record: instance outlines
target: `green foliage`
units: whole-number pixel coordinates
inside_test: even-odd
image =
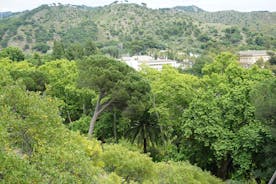
[[[53,54],[52,52],[53,59],[60,59],[65,55],[64,44],[63,46],[62,42],[54,41],[53,50]]]
[[[50,40],[53,39],[53,35],[46,30],[41,26],[37,26],[39,27],[35,30],[35,37],[37,44],[40,43],[45,43]]]
[[[25,61],[24,61],[17,63],[13,64],[11,68],[10,69],[10,74],[14,80],[21,81],[25,86],[27,90],[34,91],[44,91],[46,87],[45,85],[47,82],[46,76],[44,74],[31,64]]]
[[[79,76],[79,80],[78,82],[80,87],[84,87],[93,89],[99,92],[103,93],[103,95],[109,95],[109,93],[115,93],[114,96],[116,93],[118,88],[115,87],[121,83],[119,82],[125,78],[127,73],[134,71],[126,65],[121,63],[120,62],[110,58],[104,57],[106,56],[96,55],[98,56],[89,57],[85,59],[78,62],[78,67],[80,72]]]
[[[76,83],[78,76],[78,72],[76,62],[63,59],[59,60],[48,62],[43,65],[39,67],[39,71],[43,73],[46,78],[48,82],[47,86],[46,93],[54,97],[57,97],[65,102],[64,107],[62,111],[62,115],[66,120],[68,122],[74,121],[80,118],[82,114],[86,114],[90,113],[92,107],[91,100],[95,95],[94,91],[83,89],[79,89],[76,87]]]
[[[98,50],[95,44],[91,41],[86,41],[84,44],[72,43],[65,44],[62,42],[55,41],[54,43],[52,56],[54,60],[55,59],[58,59],[65,58],[69,60],[74,60],[81,59],[86,56],[94,55],[98,53]]]
[[[119,145],[105,145],[103,150],[99,143],[94,140],[90,140],[76,133],[70,131],[62,124],[58,109],[59,102],[49,97],[26,91],[17,86],[11,85],[7,86],[1,86],[0,91],[0,159],[1,163],[0,168],[0,182],[5,183],[87,183],[120,183],[125,182],[152,183],[156,183],[160,180],[166,181],[167,177],[162,179],[160,176],[156,177],[156,171],[168,173],[156,164],[146,155],[131,151]],[[183,163],[183,167],[187,166],[194,170],[195,181],[204,181],[199,176],[203,175],[205,180],[207,177],[209,181],[220,181],[192,166],[187,163]],[[178,169],[175,163],[175,170],[170,169],[171,177],[173,177]],[[164,162],[163,167],[167,167]]]
[[[9,59],[5,58],[0,58],[0,84],[1,88],[3,86],[11,85],[13,82],[12,77],[10,75],[9,68],[10,70],[11,61]]]
[[[250,102],[249,94],[255,83],[271,76],[268,72],[255,68],[248,70],[238,67],[234,60],[233,56],[224,53],[218,56],[215,61],[203,69],[208,75],[204,76],[205,86],[201,89],[199,94],[191,103],[189,107],[183,114],[183,119],[182,130],[184,134],[184,140],[182,149],[183,153],[192,163],[196,163],[203,168],[207,168],[221,178],[237,177],[238,178],[249,178],[253,175],[253,171],[256,167],[257,161],[253,161],[255,154],[260,153],[264,148],[264,143],[269,139],[270,135],[266,127],[259,121],[257,121],[254,115],[254,107]],[[202,157],[209,158],[203,160]]]
[[[268,52],[269,56],[270,54],[270,60],[269,58],[268,62],[265,63],[265,68],[271,69],[274,74],[276,73],[276,54],[273,52]]]
[[[239,43],[242,39],[242,35],[240,33],[239,29],[236,27],[229,27],[231,28],[227,28],[224,30],[225,36],[224,35],[225,43],[227,44],[235,44]]]
[[[265,147],[262,152],[258,154],[256,159],[259,161],[258,169],[257,167],[255,173],[256,177],[264,178],[268,181],[272,175],[274,171],[274,165],[276,164],[276,160],[274,156],[275,155],[276,145],[276,113],[275,109],[276,99],[276,82],[275,78],[271,78],[259,83],[258,83],[254,89],[250,94],[251,100],[256,108],[255,112],[256,118],[264,122],[268,127],[270,131],[271,137],[265,144]],[[263,160],[264,156],[267,159]]]
[[[44,43],[37,43],[33,48],[33,49],[42,53],[46,53],[50,48],[50,46]]]
[[[202,69],[202,71],[204,74],[211,75],[213,73],[223,74],[228,66],[231,64],[237,64],[237,57],[234,55],[228,52],[224,52],[217,56],[216,57],[213,63],[210,64],[206,66]]]
[[[66,40],[67,43],[73,43],[77,41],[81,43],[85,43],[87,40],[88,39],[96,40],[96,36],[98,32],[98,30],[97,26],[93,21],[93,19],[91,19],[85,20],[85,19],[76,26],[71,28],[66,31],[63,32],[62,36],[62,40]],[[84,16],[83,18],[85,18]]]
[[[169,49],[182,52],[202,53],[206,50],[216,52],[223,51],[229,49],[237,50],[241,47],[245,49],[275,49],[276,44],[275,33],[273,26],[275,25],[275,12],[252,12],[244,13],[232,11],[211,12],[201,11],[182,11],[177,8],[153,10],[146,7],[133,4],[122,4],[118,3],[103,7],[93,8],[74,7],[69,5],[47,6],[42,6],[27,12],[22,12],[14,16],[0,20],[0,30],[1,44],[2,48],[14,45],[15,43],[23,48],[32,50],[47,51],[46,42],[54,51],[56,39],[62,40],[65,45],[78,44],[83,45],[88,39],[103,45],[102,51],[114,57],[118,57],[122,54],[141,54],[150,53],[151,48],[161,50]],[[67,54],[66,58],[71,60],[75,54],[69,55],[76,50],[72,48]],[[59,57],[54,56],[54,59],[59,59],[63,57]]]
[[[209,171],[223,179],[231,179],[230,182],[266,182],[272,174],[275,163],[275,77],[271,71],[254,66],[249,69],[243,69],[236,63],[236,57],[230,53],[222,53],[213,59],[204,57],[198,58],[198,67],[192,72],[200,77],[182,73],[168,66],[159,71],[146,68],[139,73],[120,62],[102,55],[95,55],[98,51],[93,41],[83,45],[75,45],[69,49],[61,43],[55,42],[56,52],[52,55],[43,55],[27,56],[28,61],[14,62],[7,57],[0,59],[0,183],[150,183],[221,183],[221,181],[184,161],[187,161]],[[102,144],[79,133],[86,134],[90,125],[93,109],[96,114],[91,120],[98,124],[95,129],[95,137],[102,141]],[[79,61],[60,59],[51,61],[52,57],[63,58],[67,55]],[[175,21],[175,26],[180,27],[191,24],[188,22]],[[128,139],[133,141],[112,145],[106,142],[121,142]],[[148,155],[138,153],[137,150],[141,152],[141,143]],[[169,55],[175,56],[173,49],[168,51]],[[200,37],[200,32],[192,34]],[[105,48],[105,43],[98,47]],[[269,62],[273,65],[273,58]]]
[[[98,174],[102,172],[98,167],[100,163],[98,155],[101,151],[100,146],[94,141],[89,141],[77,134],[72,133],[65,128],[61,123],[61,119],[58,114],[57,102],[50,98],[40,96],[34,93],[28,93],[17,87],[12,86],[1,88],[0,93],[1,93],[0,104],[1,108],[0,112],[1,116],[1,139],[4,138],[5,144],[1,144],[1,159],[8,158],[1,162],[1,171],[3,180],[7,183],[16,181],[25,183],[32,182],[79,182],[85,183],[90,182],[95,182]]]
[[[2,58],[6,58],[4,57],[8,58],[13,61],[20,61],[24,60],[24,54],[19,48],[13,47],[10,47],[6,48],[0,51],[0,57]]]
[[[130,124],[130,128],[127,130],[126,135],[132,142],[133,144],[136,139],[138,143],[139,143],[143,145],[143,149],[144,153],[148,153],[148,144],[154,145],[158,143],[158,142],[162,142],[161,130],[161,128],[159,124],[158,123],[158,118],[155,112],[149,112],[150,109],[146,107],[147,108],[143,110],[145,111],[139,113],[135,112],[135,117],[129,117],[131,120]]]
[[[154,165],[150,158],[145,155],[142,155],[137,152],[128,151],[127,149],[121,146],[117,145],[109,145],[104,147],[104,151],[102,155],[102,159],[104,160],[105,164],[104,169],[108,172],[114,172],[126,179],[127,182],[131,180],[141,183],[146,180],[153,176]]]
[[[0,183],[37,183],[42,182],[42,175],[32,166],[26,160],[22,159],[15,154],[16,153],[11,153],[7,154],[7,153],[0,151],[0,163],[1,161],[0,170]]]
[[[251,99],[253,103],[256,108],[255,114],[258,119],[263,121],[267,121],[268,123],[272,124],[276,122],[276,81],[274,78],[270,78],[258,84],[255,89],[251,92]]]
[[[201,56],[195,59],[195,60],[192,67],[184,70],[184,73],[189,73],[193,75],[199,76],[203,76],[203,72],[202,69],[203,69],[205,65],[210,64],[212,62],[212,58],[210,56],[206,56],[205,55]]]
[[[151,89],[147,82],[142,79],[134,70],[125,64],[119,61],[103,56],[99,55],[94,55],[96,56],[91,56],[79,61],[78,63],[79,73],[78,86],[86,89],[90,89],[95,90],[98,94],[97,100],[92,120],[91,121],[89,130],[89,134],[92,134],[96,120],[101,113],[112,104],[119,108],[123,107],[124,109],[127,105],[127,102],[133,99],[140,100]]]
[[[179,132],[180,128],[180,124],[182,113],[188,106],[191,101],[196,94],[196,90],[199,86],[200,82],[198,78],[190,75],[180,73],[175,69],[168,66],[163,68],[162,72],[147,68],[143,71],[146,77],[150,82],[152,90],[151,99],[151,103],[152,105],[150,111],[152,113],[156,113],[158,118],[158,123],[162,128],[166,130],[164,133],[168,138],[178,143],[178,136],[183,132]]]
[[[204,173],[199,171],[202,169],[195,167],[191,167],[188,162],[187,164],[186,162],[180,163],[170,162],[166,163],[162,162],[161,163],[157,163],[156,167],[157,173],[157,183],[173,184],[184,183],[210,183],[214,184],[217,183],[221,183],[221,181],[217,179],[210,177],[208,173],[204,172]]]
[[[76,131],[80,131],[82,134],[86,134],[88,133],[89,125],[89,124],[91,117],[87,116],[82,116],[81,118],[77,120],[70,123],[69,125],[69,129]]]

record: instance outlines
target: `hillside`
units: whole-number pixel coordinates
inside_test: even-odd
[[[199,11],[198,12],[186,11],[186,13],[189,12],[188,14],[194,17],[203,22],[208,23],[219,23],[227,25],[235,25],[245,30],[249,30],[254,32],[258,32],[276,37],[276,12],[260,11],[248,12],[226,11],[213,12]]]
[[[107,6],[94,8],[84,6],[60,5],[43,5],[33,10],[20,13],[8,18],[0,20],[0,27],[1,47],[14,46],[20,47],[24,50],[29,52],[34,50],[42,52],[46,52],[52,48],[54,40],[60,40],[66,43],[82,43],[88,40],[94,41],[98,47],[107,52],[114,51],[118,52],[122,54],[126,53],[133,54],[153,52],[166,49],[181,52],[188,54],[191,52],[198,53],[208,50],[217,51],[233,49],[275,49],[275,19],[276,13],[262,12],[238,13],[240,12],[217,12],[211,13],[194,6],[182,7],[177,7],[170,9],[162,9],[156,10],[134,4],[112,4]]]
[[[6,18],[11,16],[15,13],[9,12],[0,12],[0,19]]]
[[[193,6],[177,6],[172,9],[183,11],[186,12],[196,12],[194,13],[202,12],[206,12],[204,10],[196,6],[192,5]]]

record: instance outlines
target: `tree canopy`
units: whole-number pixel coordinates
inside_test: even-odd
[[[133,98],[140,98],[147,93],[150,89],[149,85],[131,68],[125,64],[113,59],[104,56],[98,55],[94,55],[96,56],[91,56],[79,61],[78,63],[79,73],[78,86],[86,88],[96,90],[98,97],[95,106],[94,114],[91,120],[89,131],[89,135],[92,135],[95,123],[99,115],[108,107],[112,104],[120,104],[125,103]]]

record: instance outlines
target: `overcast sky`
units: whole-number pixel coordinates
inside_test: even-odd
[[[179,5],[182,6],[191,5],[195,5],[205,10],[210,11],[228,10],[247,11],[259,11],[261,10],[276,11],[276,0],[127,0],[132,3],[137,3],[139,4],[143,2],[147,4],[151,8],[158,8],[171,7]],[[116,0],[57,0],[59,1],[53,0],[0,0],[0,12],[7,11],[14,11],[12,12],[18,11],[29,10],[37,7],[43,4],[59,3],[66,4],[80,5],[95,6],[99,6],[108,5]]]

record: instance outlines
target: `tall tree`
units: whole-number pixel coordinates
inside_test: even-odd
[[[187,109],[183,114],[182,129],[184,137],[182,142],[183,154],[193,163],[197,163],[200,167],[211,170],[215,174],[221,178],[226,179],[230,177],[235,178],[249,178],[253,173],[256,163],[254,160],[254,155],[261,152],[264,147],[264,143],[269,139],[269,134],[265,126],[260,121],[256,120],[254,113],[254,107],[250,102],[249,94],[254,86],[254,84],[271,76],[270,72],[266,70],[262,70],[256,67],[249,70],[239,67],[231,55],[225,53],[218,56],[212,64],[208,65],[202,70],[208,74],[203,77],[204,85]]]
[[[154,111],[153,107],[153,102],[151,99],[150,94],[146,95],[144,95],[142,99],[132,98],[128,103],[128,108],[123,111],[122,115],[129,120],[128,125],[128,129],[125,133],[126,138],[128,138],[133,144],[135,140],[138,144],[139,144],[143,145],[143,149],[144,153],[148,153],[148,147],[157,145],[158,143],[162,143],[163,139],[162,133],[162,129],[159,123],[159,116],[158,112]]]
[[[196,89],[200,87],[200,82],[198,78],[194,76],[185,74],[181,74],[178,70],[169,66],[165,66],[161,71],[154,70],[149,68],[145,68],[142,72],[144,72],[145,76],[150,82],[152,90],[151,91],[151,102],[152,102],[150,111],[157,113],[158,117],[158,121],[161,127],[167,131],[164,132],[166,137],[169,137],[175,141],[173,142],[178,142],[178,137],[184,134],[178,130],[180,130],[182,114],[185,109],[186,109],[193,98],[196,95],[197,91]]]
[[[52,55],[53,59],[60,59],[65,57],[65,49],[63,43],[59,41],[54,41],[53,50]]]
[[[269,140],[265,144],[265,149],[255,157],[259,162],[258,167],[255,173],[257,177],[264,178],[267,182],[275,170],[276,160],[276,156],[275,158],[276,152],[276,77],[273,78],[269,78],[266,80],[257,84],[253,91],[251,93],[251,100],[256,108],[255,112],[256,118],[265,123],[269,128],[271,136]]]
[[[57,60],[45,63],[45,64],[39,67],[39,71],[42,72],[47,79],[47,88],[45,92],[48,95],[59,98],[64,101],[63,107],[61,111],[62,116],[65,118],[65,123],[70,123],[68,122],[74,121],[80,118],[84,114],[90,111],[92,107],[91,102],[91,98],[95,97],[95,92],[91,90],[84,90],[76,88],[76,83],[78,76],[78,71],[77,66],[75,61],[69,61],[65,59],[60,59],[62,60]]]
[[[125,104],[129,100],[134,97],[142,97],[144,93],[147,93],[150,89],[149,85],[131,68],[125,64],[111,58],[104,56],[98,55],[94,55],[83,59],[78,62],[79,76],[78,83],[79,87],[89,88],[95,90],[98,95],[93,116],[90,122],[89,130],[88,135],[91,136],[93,132],[96,121],[100,114],[108,107],[112,104]]]

